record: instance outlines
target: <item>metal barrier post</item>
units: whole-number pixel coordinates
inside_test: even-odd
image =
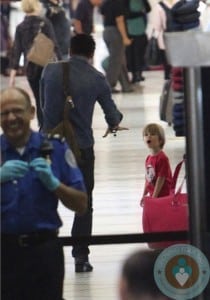
[[[203,107],[204,107],[201,80],[201,67],[210,67],[210,32],[192,31],[165,33],[165,39],[168,61],[172,66],[185,68],[184,75],[185,83],[185,97],[186,119],[186,139],[187,161],[187,184],[190,203],[190,231],[192,244],[204,252],[209,259],[208,247],[209,241],[209,235],[207,221],[207,201],[209,201],[206,196],[207,174],[207,170],[205,167],[209,168],[206,164],[205,160],[204,135],[203,124],[204,120]],[[207,291],[195,299],[205,300],[210,298],[209,291]]]
[[[204,164],[204,152],[203,129],[203,125],[202,121],[203,115],[203,109],[201,83],[200,68],[194,68],[190,67],[185,70],[184,74],[185,82],[185,97],[186,123],[186,138],[187,160],[187,184],[190,203],[190,218],[191,238],[192,244],[201,249],[203,249],[203,243],[202,232],[207,230],[205,228],[201,228],[206,224],[203,213],[205,210],[205,187]]]

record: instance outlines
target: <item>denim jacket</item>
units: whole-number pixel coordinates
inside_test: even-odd
[[[94,109],[96,102],[98,102],[104,113],[105,119],[109,127],[113,127],[118,125],[122,119],[122,115],[117,108],[111,96],[111,91],[108,83],[103,74],[96,70],[89,62],[87,58],[80,56],[72,56],[69,61],[69,88],[74,104],[74,108],[69,111],[69,116],[75,131],[75,135],[80,148],[83,149],[92,147],[94,143],[92,124]],[[43,71],[41,81],[41,102],[43,113],[43,130],[48,130],[54,128],[63,118],[63,114],[65,98],[63,90],[63,82],[62,64],[59,62],[48,64]]]

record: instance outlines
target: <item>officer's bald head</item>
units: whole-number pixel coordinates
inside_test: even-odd
[[[21,88],[17,87],[8,87],[10,88],[6,88],[2,90],[1,89],[0,96],[0,103],[2,104],[3,101],[12,100],[16,100],[14,99],[20,100],[24,102],[25,102],[25,106],[28,108],[33,106],[32,105],[31,100],[29,95],[26,91]]]

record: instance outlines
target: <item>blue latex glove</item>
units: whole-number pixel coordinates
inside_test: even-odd
[[[29,166],[27,162],[20,160],[8,160],[10,161],[6,161],[0,168],[0,180],[1,182],[5,182],[11,180],[23,177],[29,169]]]
[[[50,191],[54,191],[60,184],[60,182],[54,175],[49,164],[46,160],[46,159],[40,157],[31,161],[29,165],[32,168],[36,171],[39,178],[46,188],[50,190]]]

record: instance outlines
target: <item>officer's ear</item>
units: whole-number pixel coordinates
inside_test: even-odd
[[[36,110],[34,106],[32,106],[29,108],[30,120],[33,120],[34,119]]]

